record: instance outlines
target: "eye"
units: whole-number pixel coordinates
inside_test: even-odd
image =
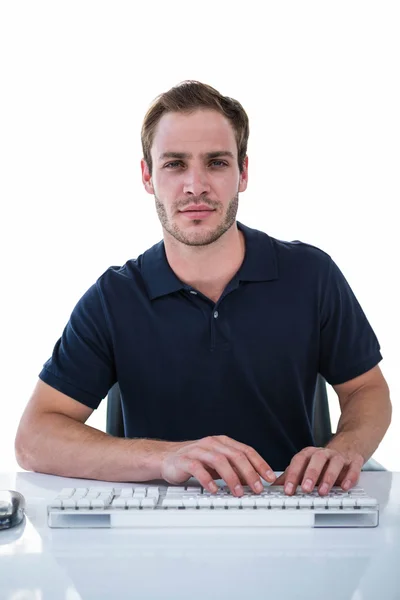
[[[165,168],[169,168],[173,165],[175,165],[184,164],[180,161],[174,161],[169,163],[168,163],[163,167]],[[229,166],[224,161],[218,160],[217,159],[210,162],[212,163],[209,164],[216,163],[220,163],[221,166]],[[173,166],[172,168],[174,168]],[[218,168],[220,168],[219,166]]]
[[[211,162],[215,163],[219,163],[223,166],[228,166],[227,163],[223,162],[225,161],[217,160],[217,159]]]

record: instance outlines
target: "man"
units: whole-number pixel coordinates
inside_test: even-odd
[[[248,118],[240,103],[199,82],[188,81],[159,96],[147,112],[142,126],[142,181],[147,192],[154,196],[164,239],[136,259],[107,270],[78,302],[62,335],[39,376],[39,380],[21,420],[16,439],[16,454],[20,465],[26,469],[67,476],[114,481],[146,481],[160,478],[178,485],[193,476],[209,491],[216,491],[214,478],[223,478],[234,495],[241,496],[246,483],[258,494],[262,480],[285,482],[285,492],[291,495],[299,484],[308,493],[316,484],[321,495],[327,494],[335,483],[347,490],[357,482],[363,464],[377,448],[390,423],[391,409],[388,388],[377,363],[382,359],[377,339],[341,272],[326,253],[307,244],[282,242],[236,222],[239,193],[246,190],[248,179],[247,141],[249,134]],[[315,448],[312,431],[313,398],[318,371],[335,387],[342,410],[337,432],[325,448]],[[84,424],[117,380],[121,390],[127,439],[117,439]],[[277,481],[273,471],[285,471]]]

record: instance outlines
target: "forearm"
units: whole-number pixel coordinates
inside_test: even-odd
[[[175,443],[155,440],[115,438],[96,429],[61,414],[49,413],[40,417],[37,422],[29,425],[29,430],[16,445],[17,460],[24,469],[63,476],[108,481],[146,481],[160,478],[160,462],[166,449]]]
[[[352,395],[345,404],[339,421],[336,434],[326,446],[343,452],[354,452],[362,455],[365,462],[369,459],[378,447],[390,424],[392,411],[387,384],[366,388],[362,388]]]

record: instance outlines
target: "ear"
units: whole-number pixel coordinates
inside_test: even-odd
[[[244,161],[244,165],[242,173],[240,174],[239,187],[239,192],[243,192],[247,189],[248,179],[248,156],[246,156]]]
[[[151,177],[148,166],[144,159],[141,160],[142,181],[145,188],[148,193],[154,195],[154,190]]]

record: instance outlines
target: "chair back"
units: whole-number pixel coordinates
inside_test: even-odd
[[[125,437],[124,425],[122,407],[120,389],[117,381],[108,392],[107,405],[106,428],[106,433],[115,437]]]
[[[332,437],[332,431],[329,407],[327,389],[325,379],[319,374],[318,374],[314,396],[313,428],[313,434],[316,447],[325,447]]]

